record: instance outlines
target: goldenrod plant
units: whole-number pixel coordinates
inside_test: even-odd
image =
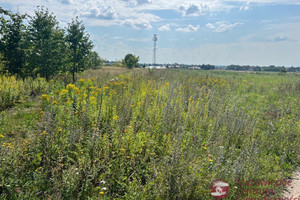
[[[197,199],[212,199],[210,192],[210,185],[213,180],[220,179],[227,181],[231,188],[227,199],[237,199],[237,180],[278,180],[288,178],[298,164],[300,133],[299,109],[300,95],[300,84],[298,74],[289,74],[282,76],[275,74],[251,74],[231,72],[214,72],[179,70],[150,70],[136,69],[125,71],[121,74],[104,69],[99,71],[90,71],[81,75],[77,82],[63,85],[56,81],[49,83],[48,89],[39,94],[40,101],[30,112],[20,109],[16,116],[8,111],[0,113],[0,198],[5,199]],[[248,192],[243,194],[243,198],[279,197],[281,188],[274,186],[274,194],[269,194]],[[22,88],[22,84],[12,77],[2,77],[6,83],[0,86],[7,88]],[[5,89],[18,92],[23,89]]]

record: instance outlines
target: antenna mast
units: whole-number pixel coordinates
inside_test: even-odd
[[[156,34],[154,34],[153,41],[154,41],[153,50],[153,67],[155,67],[156,63],[156,44],[157,38]]]

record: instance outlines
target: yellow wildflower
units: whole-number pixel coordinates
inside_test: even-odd
[[[119,118],[120,117],[116,115],[113,119],[114,120],[118,120]]]
[[[81,83],[85,82],[85,79],[81,78],[79,79],[79,83]]]
[[[99,192],[100,195],[104,195],[104,192],[102,191]]]
[[[64,89],[62,91],[61,89],[61,94],[64,95],[68,93],[68,90]]]
[[[79,88],[75,87],[74,91],[75,89],[75,94],[80,95],[80,92]]]
[[[42,100],[47,101],[51,100],[50,99],[50,97],[46,94],[42,94]]]
[[[0,138],[4,138],[4,135],[2,134],[0,134]]]
[[[70,99],[68,99],[66,103],[68,104],[72,104],[74,102]]]
[[[213,162],[213,160],[209,158],[208,160],[209,162]]]
[[[95,90],[95,88],[96,87],[92,86],[88,88],[91,90]]]
[[[54,104],[54,105],[59,103],[57,101],[53,101],[52,104]]]
[[[44,136],[42,135],[46,135],[49,134],[45,131],[44,131],[39,135]]]
[[[89,99],[91,100],[89,101],[95,101],[97,99],[93,96],[92,95]]]
[[[126,158],[130,159],[130,156],[126,156]]]
[[[5,141],[2,145],[2,147],[6,147],[12,149],[15,147],[10,143],[5,143]]]
[[[206,150],[208,148],[205,146],[202,148]]]
[[[169,82],[168,82],[164,85],[169,86]]]
[[[116,95],[118,93],[114,90],[112,90],[111,93],[112,95]]]
[[[103,88],[104,91],[109,89],[110,88],[106,86],[104,87]]]
[[[122,148],[119,150],[124,152],[127,151],[123,148]]]
[[[71,90],[76,88],[77,87],[73,84],[68,84],[66,87],[66,89]]]

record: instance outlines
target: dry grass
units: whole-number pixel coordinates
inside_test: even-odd
[[[83,78],[88,79],[100,77],[113,77],[126,74],[133,73],[139,73],[146,70],[140,69],[129,69],[122,67],[116,67],[109,66],[105,67],[101,68],[103,69],[95,70],[88,70],[79,77]]]

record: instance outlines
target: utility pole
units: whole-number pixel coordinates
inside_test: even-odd
[[[157,38],[156,34],[154,34],[153,41],[154,41],[153,48],[153,67],[155,67],[156,63],[156,44]]]

